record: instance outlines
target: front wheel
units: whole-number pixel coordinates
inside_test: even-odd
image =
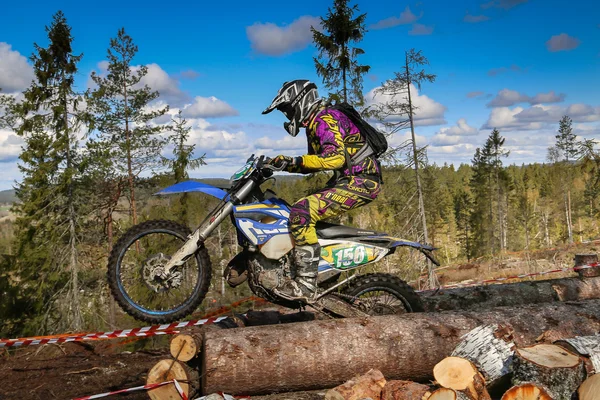
[[[170,258],[186,241],[190,231],[187,227],[171,221],[155,220],[141,223],[131,228],[117,241],[110,254],[108,265],[108,280],[111,291],[116,300],[125,312],[137,319],[153,323],[163,323],[176,321],[192,313],[202,302],[209,288],[211,276],[210,260],[206,249],[202,247],[181,266],[172,269],[166,277],[160,275],[160,270]]]
[[[423,311],[423,306],[419,296],[412,287],[402,280],[394,275],[381,273],[374,273],[360,276],[354,280],[343,290],[342,294],[348,296],[348,299],[364,312],[370,315],[386,315],[410,312],[418,312]]]

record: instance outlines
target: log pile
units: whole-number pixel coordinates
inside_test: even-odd
[[[284,315],[277,312],[250,312],[232,317],[216,325],[186,330],[173,338],[170,349],[173,360],[161,360],[152,374],[154,381],[175,379],[190,383],[186,389],[191,393],[229,393],[233,395],[253,395],[331,388],[325,395],[327,400],[420,400],[489,400],[569,399],[576,392],[581,400],[599,399],[600,380],[594,373],[600,370],[600,316],[600,292],[600,277],[588,273],[585,277],[451,290],[431,295],[424,300],[426,308],[436,312],[314,321],[315,315],[306,312]],[[174,388],[167,385],[156,399],[178,398]],[[494,307],[506,304],[497,297],[512,296],[513,307]],[[577,261],[582,265],[593,261],[593,257]],[[537,304],[525,304],[528,298]],[[295,324],[287,322],[312,322]]]
[[[501,336],[511,330],[505,326],[491,325],[478,327],[463,337],[463,341],[457,346],[453,354],[462,354],[468,358],[449,356],[440,361],[433,369],[434,382],[428,385],[405,381],[386,381],[382,373],[376,370],[371,370],[366,374],[355,378],[327,392],[324,400],[358,400],[367,398],[377,400],[491,400],[490,393],[495,392],[495,398],[502,396],[502,400],[571,400],[577,392],[579,400],[600,399],[600,375],[588,375],[585,370],[583,357],[555,344],[539,344],[517,349],[507,336]],[[484,350],[501,348],[500,352],[491,351],[491,355]],[[576,338],[580,341],[589,341],[595,338]],[[510,347],[510,355],[505,352],[506,346]],[[502,363],[503,368],[498,368],[498,363]],[[505,345],[499,345],[498,340],[502,341]],[[477,347],[481,351],[473,351]]]

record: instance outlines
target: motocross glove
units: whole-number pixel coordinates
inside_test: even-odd
[[[296,171],[301,162],[301,157],[293,157],[281,155],[278,155],[270,161],[270,164],[277,168],[284,167],[284,170],[291,172]]]

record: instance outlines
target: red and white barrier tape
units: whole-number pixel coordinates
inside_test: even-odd
[[[573,271],[576,272],[582,270],[600,267],[600,263],[594,263],[575,267],[570,267],[533,273],[522,274],[505,277],[495,278],[469,283],[459,283],[444,285],[434,289],[421,290],[417,290],[418,293],[435,291],[435,290],[460,288],[476,286],[480,286],[492,283],[499,283],[513,279],[521,279],[536,276],[541,276],[554,273],[567,272]]]
[[[5,347],[14,347],[34,345],[60,343],[69,342],[95,340],[131,337],[143,337],[168,334],[174,334],[179,332],[178,329],[186,327],[213,324],[221,321],[227,318],[226,316],[188,321],[152,326],[107,332],[103,332],[57,335],[46,337],[42,336],[31,338],[5,339],[0,339],[0,348]]]
[[[101,398],[119,394],[127,393],[135,391],[146,390],[150,390],[169,384],[173,383],[176,389],[183,400],[189,400],[183,389],[177,380],[168,381],[140,386],[103,393],[89,396],[81,397],[72,400],[89,400]]]

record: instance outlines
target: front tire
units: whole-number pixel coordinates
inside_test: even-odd
[[[354,280],[344,289],[342,293],[348,296],[352,296],[355,304],[363,311],[371,315],[386,315],[410,312],[420,312],[424,310],[423,305],[419,296],[410,285],[394,275],[381,273],[373,273],[360,276]]]
[[[108,264],[108,281],[112,294],[122,309],[134,318],[152,323],[167,323],[181,319],[190,314],[201,304],[208,291],[211,278],[211,265],[207,249],[202,247],[180,267],[176,268],[178,286],[167,281],[162,281],[152,276],[152,269],[169,258],[187,239],[190,232],[189,228],[175,222],[164,220],[145,221],[131,228],[117,241],[110,254]]]

